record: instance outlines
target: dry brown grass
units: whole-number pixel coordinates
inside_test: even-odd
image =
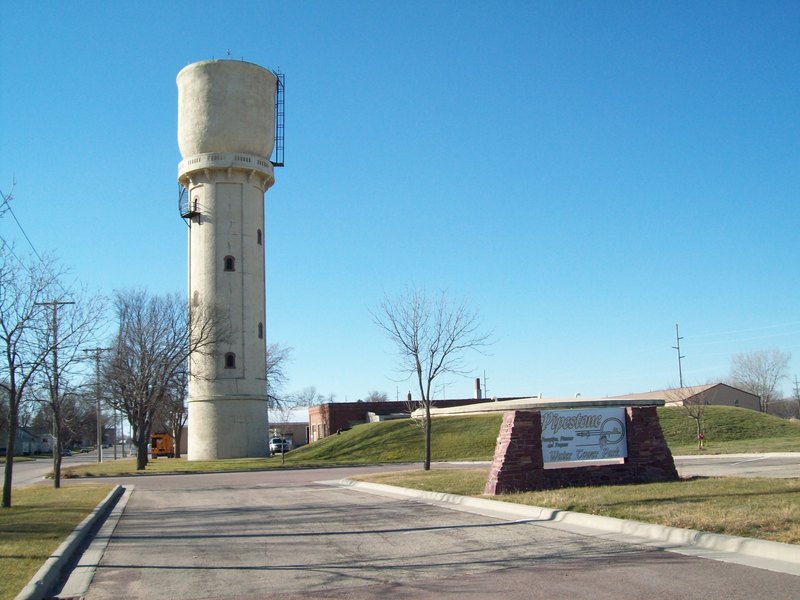
[[[737,478],[697,478],[667,483],[575,488],[501,495],[494,499],[525,504],[621,518],[691,529],[796,544],[800,544],[800,479]],[[487,469],[461,469],[406,472],[358,477],[362,480],[427,490],[480,497],[487,477]]]

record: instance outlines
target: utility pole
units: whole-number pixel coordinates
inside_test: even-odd
[[[60,428],[56,427],[56,416],[59,399],[58,344],[58,307],[65,305],[74,305],[76,302],[52,300],[53,301],[35,303],[35,305],[42,306],[52,306],[53,358],[53,376],[51,392],[51,403],[53,411],[53,427],[55,435],[53,447],[54,488],[60,488],[61,439]]]
[[[100,378],[100,357],[102,352],[109,350],[109,348],[98,348],[84,349],[83,352],[88,353],[94,353],[96,368],[96,405],[97,427],[97,440],[98,462],[103,462],[102,441],[102,437],[103,427],[101,409]]]
[[[683,388],[682,369],[681,359],[686,357],[681,355],[680,342],[683,338],[679,334],[679,327],[676,323],[676,337],[677,345],[672,348],[677,350],[678,361],[679,371],[679,377],[680,387]]]

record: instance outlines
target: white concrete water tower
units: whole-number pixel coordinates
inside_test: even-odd
[[[210,355],[195,356],[190,363],[188,414],[188,460],[205,460],[266,456],[268,429],[265,374],[266,344],[264,194],[274,183],[272,156],[275,139],[275,103],[278,79],[272,72],[252,63],[229,60],[212,60],[193,63],[178,73],[178,143],[183,160],[179,163],[178,180],[186,191],[180,212],[189,225],[189,310],[217,306],[228,315],[230,331]]]

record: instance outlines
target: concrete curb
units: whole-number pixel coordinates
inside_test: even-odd
[[[760,561],[777,561],[784,564],[771,569],[800,575],[800,546],[796,545],[678,528],[621,519],[473,497],[469,497],[344,479],[334,483],[367,492],[399,498],[414,499],[435,503],[459,506],[489,516],[534,520],[584,533],[599,533],[632,538],[660,549],[677,551],[697,549],[715,553],[745,556]],[[716,556],[719,560],[724,560],[724,556]]]
[[[61,577],[62,571],[72,558],[75,552],[85,540],[97,522],[105,518],[111,508],[124,491],[123,486],[117,485],[73,531],[46,561],[20,593],[16,596],[14,600],[44,600]]]

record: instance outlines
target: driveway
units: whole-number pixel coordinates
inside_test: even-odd
[[[85,598],[92,600],[119,598],[197,599],[318,597],[323,598],[571,598],[576,599],[667,598],[708,599],[797,598],[800,578],[756,568],[686,556],[559,530],[538,522],[487,517],[411,500],[382,497],[325,484],[355,472],[386,471],[384,467],[132,478],[136,486],[105,551]]]

